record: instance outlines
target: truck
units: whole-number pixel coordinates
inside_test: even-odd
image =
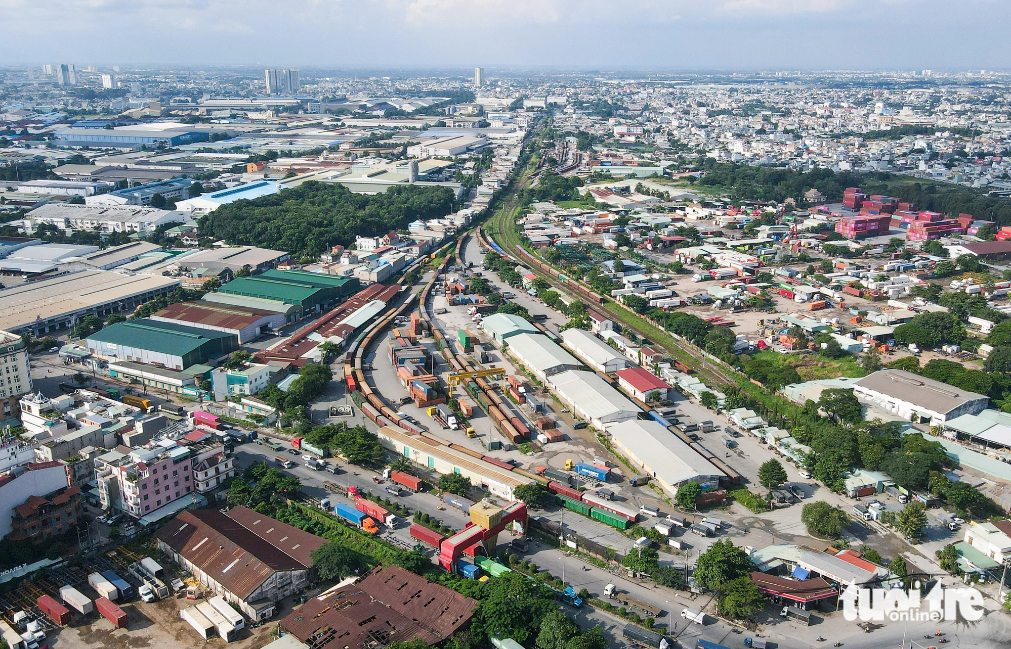
[[[784,606],[780,613],[780,617],[800,622],[805,625],[810,625],[811,617],[810,612],[804,610],[793,606]]]
[[[148,584],[144,584],[139,588],[138,593],[143,602],[151,603],[157,600],[157,598],[154,589]]]
[[[714,423],[710,420],[706,420],[701,422],[701,428],[703,433],[708,433],[714,431]]]
[[[357,508],[345,503],[337,503],[334,508],[334,514],[338,517],[372,534],[378,533],[378,528],[373,520],[364,513],[358,510]]]
[[[96,572],[89,574],[88,579],[89,586],[97,592],[99,596],[114,601],[118,598],[118,589],[107,579],[101,573]]]
[[[407,473],[400,471],[390,471],[386,477],[394,482],[415,492],[421,491],[423,483],[421,479]]]
[[[662,614],[662,610],[630,595],[630,594],[613,589],[611,592],[610,598],[617,601],[626,608],[634,608],[643,612],[646,616],[656,618]]]
[[[749,637],[744,640],[745,646],[750,647],[754,649],[767,649],[767,642],[763,639]]]
[[[313,470],[318,471],[324,470],[326,467],[326,463],[320,460],[315,457],[311,457],[305,461],[305,466]]]
[[[680,614],[682,618],[698,625],[703,625],[705,621],[705,615],[703,612],[688,608],[684,608]]]
[[[44,613],[55,623],[59,625],[65,625],[70,622],[71,616],[69,610],[52,597],[48,595],[43,595],[37,598],[36,603],[39,609]]]
[[[864,520],[867,521],[871,520],[871,515],[869,511],[865,508],[860,505],[853,505],[853,510],[855,514]]]
[[[286,469],[290,469],[294,467],[295,463],[288,458],[284,456],[276,456],[275,460],[282,468]]]
[[[149,557],[145,557],[140,560],[140,567],[148,574],[152,577],[161,580],[165,580],[165,570],[153,559]]]
[[[397,517],[384,508],[373,502],[358,496],[355,500],[355,508],[376,520],[392,528]]]
[[[139,408],[142,410],[147,411],[153,405],[150,399],[129,395],[125,395],[121,398],[123,403],[129,405]]]
[[[648,484],[650,477],[647,475],[639,475],[633,477],[629,479],[629,484],[632,486],[642,486]]]
[[[738,445],[733,439],[731,439],[727,436],[722,436],[721,441],[726,448],[731,449]]]
[[[721,529],[724,525],[722,520],[717,518],[711,517],[705,517],[702,519],[702,523],[714,526],[717,530]]]
[[[900,488],[894,485],[890,485],[884,488],[886,493],[896,498],[901,504],[905,504],[908,500],[908,496],[900,490]]]
[[[63,602],[83,615],[91,613],[94,609],[92,600],[81,593],[75,588],[71,586],[64,586],[60,588],[60,595]]]
[[[635,624],[629,623],[623,627],[622,635],[625,639],[634,644],[653,649],[667,649],[671,646],[666,638],[659,634],[641,627]]]
[[[445,537],[441,534],[416,523],[410,525],[409,533],[411,537],[439,549]]]
[[[575,608],[580,608],[583,603],[582,599],[578,596],[572,587],[568,586],[562,591],[561,595],[562,599],[566,604]]]

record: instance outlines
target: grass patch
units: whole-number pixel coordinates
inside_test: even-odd
[[[745,487],[739,487],[728,491],[728,496],[746,507],[754,513],[762,513],[772,511],[763,497],[752,492]]]
[[[781,354],[770,351],[761,351],[751,355],[756,359],[772,365],[781,365],[792,366],[804,381],[841,377],[854,378],[864,377],[867,373],[857,364],[856,356],[848,355],[839,359],[828,359],[813,353],[797,354]]]

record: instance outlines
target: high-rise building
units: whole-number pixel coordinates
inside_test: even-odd
[[[300,87],[299,71],[295,69],[265,69],[266,92],[271,95],[280,94],[296,94]]]
[[[139,95],[143,92],[139,82],[131,82],[130,87],[130,93],[134,95]]]
[[[54,66],[51,64],[44,64],[42,67],[42,72],[44,75],[51,76],[54,74]]]
[[[485,79],[484,70],[482,67],[476,67],[474,70],[474,83],[475,87],[480,87],[486,83]]]
[[[0,378],[0,402],[2,402],[3,419],[20,416],[20,401],[22,396],[33,391],[33,387],[26,345],[19,336],[0,330],[0,372],[5,372]]]
[[[110,74],[102,74],[102,83],[103,89],[112,89],[116,87],[116,83],[115,76]]]
[[[59,85],[66,86],[73,86],[77,84],[75,64],[60,64],[57,73],[57,81]]]

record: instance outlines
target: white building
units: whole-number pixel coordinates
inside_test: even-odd
[[[190,212],[194,217],[209,213],[221,206],[239,200],[248,200],[278,193],[285,187],[278,183],[266,181],[259,181],[237,186],[226,189],[208,193],[176,203],[176,210]]]
[[[482,137],[472,137],[460,135],[432,139],[410,146],[407,151],[408,156],[417,158],[426,157],[453,157],[465,154],[483,148],[489,144],[489,139]]]
[[[144,233],[153,232],[160,226],[173,223],[183,223],[186,219],[185,213],[135,205],[80,205],[64,203],[49,203],[36,208],[27,214],[25,220],[27,229],[34,230],[40,225],[49,224],[66,231],[79,230],[97,230],[108,233],[117,232],[133,232]]]
[[[968,525],[965,532],[965,541],[970,545],[998,563],[1003,563],[1006,558],[1011,558],[1011,522],[1007,521],[996,523],[988,522]]]
[[[576,356],[590,367],[598,371],[605,373],[615,372],[632,366],[631,360],[589,332],[578,329],[567,329],[560,334],[565,344]]]
[[[23,395],[32,392],[33,386],[27,349],[20,337],[5,331],[0,331],[0,400],[3,404],[3,410],[4,418],[11,417],[17,418],[20,414],[20,401]]]
[[[0,538],[12,532],[12,518],[14,508],[24,503],[32,496],[40,496],[52,493],[70,485],[67,467],[64,463],[44,463],[28,470],[15,477],[7,476],[0,477]]]
[[[529,334],[525,333],[513,336],[508,339],[508,352],[515,357],[529,370],[541,380],[546,380],[550,376],[565,371],[578,369],[581,365],[578,360],[569,354],[561,347],[542,334]]]
[[[609,426],[608,431],[616,448],[673,496],[679,487],[689,482],[696,482],[705,489],[717,487],[721,478],[726,478],[725,474],[662,425],[654,421],[629,420]]]
[[[19,183],[17,187],[18,192],[30,194],[38,194],[85,197],[93,195],[101,191],[115,188],[115,183],[104,181],[77,181],[42,179],[38,179]]]
[[[66,395],[50,399],[40,393],[34,394],[29,393],[22,397],[19,404],[22,424],[25,430],[25,436],[34,439],[46,439],[60,437],[69,431],[69,427],[64,418],[64,413],[72,407],[74,403],[73,397]]]
[[[567,371],[554,375],[547,380],[549,384],[563,402],[570,406],[574,414],[586,420],[595,428],[603,431],[606,425],[636,418],[640,410],[634,403],[625,397],[595,373],[584,371]]]
[[[258,364],[249,364],[246,368],[237,370],[226,369],[220,367],[213,370],[211,374],[214,395],[216,400],[220,400],[228,396],[237,395],[252,395],[269,386],[270,371],[268,365]]]
[[[854,394],[858,397],[877,404],[889,412],[909,421],[914,419],[932,425],[939,425],[949,419],[968,414],[977,414],[987,408],[989,401],[987,396],[971,392],[905,371],[888,369],[878,371],[854,383]]]

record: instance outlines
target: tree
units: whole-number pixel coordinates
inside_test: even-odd
[[[927,520],[924,505],[917,501],[912,501],[905,506],[899,513],[897,517],[897,528],[910,540],[915,540],[921,536],[927,524]]]
[[[339,350],[339,346],[330,340],[327,340],[318,346],[321,356],[321,362],[326,362],[335,357]]]
[[[954,544],[948,544],[938,553],[939,563],[944,570],[952,574],[957,574],[959,571],[958,562],[959,554]]]
[[[408,552],[398,553],[394,559],[394,564],[399,566],[416,574],[423,575],[434,566],[422,550],[418,549]]]
[[[103,328],[103,324],[100,318],[96,316],[86,316],[80,320],[74,329],[74,336],[81,339],[84,339],[97,332]]]
[[[904,578],[908,576],[908,568],[906,563],[902,556],[897,556],[891,562],[889,567],[890,571],[900,578]]]
[[[824,341],[818,353],[820,355],[830,359],[837,359],[847,355],[840,344],[835,338],[829,337],[828,341]]]
[[[965,337],[965,329],[961,322],[951,313],[943,312],[927,312],[916,315],[911,321],[896,328],[894,332],[895,341],[905,344],[914,343],[922,347],[932,348],[950,343],[962,341]]]
[[[830,388],[822,391],[817,405],[837,422],[857,423],[863,420],[862,407],[852,389],[838,388]]]
[[[565,649],[569,641],[581,633],[581,629],[570,617],[559,611],[551,611],[542,619],[539,633],[536,640],[536,648],[541,649]]]
[[[984,241],[992,239],[995,236],[992,225],[988,223],[981,226],[977,229],[976,237]]]
[[[717,602],[719,613],[724,616],[734,618],[749,618],[764,608],[765,602],[763,595],[752,581],[750,576],[741,576],[724,584],[720,590],[720,596]]]
[[[472,627],[478,634],[483,633],[490,637],[511,638],[522,644],[539,634],[540,624],[549,613],[557,611],[554,595],[548,588],[516,572],[510,572],[480,584],[476,593],[480,603]]]
[[[538,483],[531,483],[521,485],[515,488],[514,493],[515,497],[529,506],[540,506],[548,499],[549,493],[546,487]]]
[[[447,492],[463,496],[467,496],[472,486],[470,479],[456,473],[442,474],[435,485],[442,491]]]
[[[822,538],[838,538],[842,531],[850,521],[842,510],[833,507],[826,502],[821,501],[804,505],[802,512],[802,521],[805,525],[809,534]]]
[[[986,372],[1002,374],[1006,374],[1011,373],[1011,346],[1005,346],[996,347],[992,350],[985,361],[984,368]]]
[[[945,258],[949,257],[949,254],[946,248],[937,240],[928,240],[921,244],[921,251],[922,251],[929,255]]]
[[[944,490],[942,494],[946,501],[954,507],[960,512],[967,512],[976,507],[984,502],[985,498],[977,489],[965,482],[950,482]]]
[[[678,506],[685,510],[694,510],[698,499],[702,492],[701,486],[696,482],[688,482],[678,488],[675,498]]]
[[[163,209],[167,202],[165,197],[160,193],[155,193],[150,200],[150,206],[157,209]]]
[[[742,548],[736,547],[730,539],[717,540],[703,553],[699,556],[694,574],[697,583],[704,588],[715,591],[720,589],[733,580],[749,576],[753,566],[750,558]]]
[[[883,462],[882,469],[899,485],[908,489],[921,489],[928,485],[930,471],[934,468],[934,464],[929,456],[923,453],[913,452],[902,453],[893,451]]]
[[[588,631],[569,640],[565,649],[606,649],[610,646],[601,626],[597,625]]]
[[[716,410],[718,407],[718,398],[713,392],[707,391],[703,391],[700,395],[700,402],[702,406],[710,410]]]
[[[330,542],[311,552],[312,564],[319,578],[324,581],[339,580],[359,572],[365,565],[364,558],[360,555],[339,542]]]
[[[760,484],[767,489],[771,491],[780,487],[788,480],[788,475],[780,462],[775,459],[771,459],[761,465],[758,474]]]
[[[250,358],[250,353],[243,351],[236,351],[231,353],[228,360],[223,365],[224,369],[235,370],[243,369]]]
[[[876,347],[872,346],[861,356],[859,363],[862,369],[869,374],[875,372],[881,368],[881,354]]]
[[[664,398],[663,393],[659,390],[651,390],[646,396],[646,403],[652,404],[663,400]]]
[[[893,369],[906,371],[914,373],[918,373],[920,369],[920,360],[915,356],[907,356],[891,362],[886,366],[890,369]]]
[[[883,564],[883,559],[879,552],[875,549],[865,545],[860,550],[864,559],[876,564]]]
[[[201,195],[204,191],[203,185],[199,182],[195,182],[191,184],[188,190],[188,196],[191,198]]]

